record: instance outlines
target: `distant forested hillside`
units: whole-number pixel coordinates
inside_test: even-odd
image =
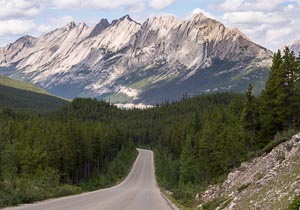
[[[27,110],[44,111],[42,112],[48,111],[55,110],[63,106],[66,106],[69,102],[65,100],[47,94],[34,92],[17,88],[1,85],[0,86],[0,108],[9,108],[23,110]]]
[[[28,91],[33,92],[44,94],[50,95],[47,91],[34,85],[34,84],[29,83],[17,80],[7,77],[0,75],[0,85],[5,86],[6,86],[14,88]]]

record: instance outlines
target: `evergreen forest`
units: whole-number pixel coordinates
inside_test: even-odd
[[[86,99],[78,98],[63,107],[50,112],[24,111],[3,105],[0,112],[0,206],[6,206],[92,190],[113,185],[126,176],[137,155],[136,147],[149,148],[154,151],[157,177],[160,186],[172,192],[175,198],[182,203],[189,206],[193,206],[196,192],[204,190],[207,185],[222,181],[229,171],[238,166],[242,162],[269,151],[275,146],[286,140],[300,129],[300,58],[286,48],[283,53],[279,51],[274,54],[270,75],[265,88],[259,97],[252,95],[253,87],[250,83],[244,94],[220,93],[194,97],[184,96],[180,102],[166,102],[149,109],[120,109],[108,103],[94,99]]]

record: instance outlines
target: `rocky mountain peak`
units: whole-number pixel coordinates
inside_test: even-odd
[[[191,19],[198,20],[209,19],[211,19],[204,14],[205,13],[200,12],[198,13],[196,13],[192,15]]]
[[[74,29],[76,27],[76,23],[73,21],[70,22],[64,26],[59,29],[62,29],[68,31]]]
[[[99,23],[95,26],[89,36],[89,37],[93,37],[98,35],[103,31],[110,26],[110,24],[107,19],[101,19]]]
[[[126,19],[130,21],[133,21],[129,15],[128,14],[124,16],[119,19],[121,21],[125,20]]]
[[[86,23],[82,22],[78,24],[77,27],[82,28],[88,28],[88,25]]]
[[[119,19],[113,20],[111,24],[111,25],[115,25],[122,22],[127,22],[125,23],[131,22],[135,22],[136,24],[140,24],[138,23],[132,19],[129,15],[126,15],[124,16]]]
[[[152,17],[146,20],[148,21],[145,21],[149,24],[159,26],[168,26],[172,27],[171,26],[178,23],[179,21],[175,16],[171,15],[163,15],[165,16]]]
[[[3,47],[0,51],[0,62],[2,63],[6,63],[2,61],[1,62],[1,58],[6,61],[7,57],[11,57],[6,55],[10,55],[8,54],[12,53],[12,56],[16,56],[19,53],[25,49],[32,47],[33,44],[37,38],[32,36],[27,35],[20,38],[13,43],[9,44],[4,48]]]
[[[21,43],[30,43],[36,39],[37,38],[32,36],[26,35],[24,36],[23,36],[17,40],[16,41],[16,42]]]

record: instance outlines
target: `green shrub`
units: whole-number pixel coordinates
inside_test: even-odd
[[[299,210],[300,208],[300,195],[299,195],[295,197],[289,205],[287,209],[288,210]]]
[[[199,192],[199,186],[191,184],[192,183],[188,183],[186,184],[180,184],[179,188],[177,188],[173,190],[174,196],[179,202],[188,206],[192,206],[196,203],[195,202],[194,198],[197,192]]]
[[[77,194],[82,192],[82,189],[79,187],[72,185],[68,185],[64,184],[66,185],[60,185],[60,186],[56,188],[55,193],[54,192],[55,197],[64,196],[70,195]]]

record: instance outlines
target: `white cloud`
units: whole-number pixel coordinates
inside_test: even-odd
[[[0,0],[0,19],[8,19],[15,18],[28,17],[32,17],[38,15],[40,11],[40,5],[31,1],[25,0]]]
[[[145,0],[48,0],[44,0],[44,4],[46,2],[53,7],[58,8],[71,8],[75,9],[86,8],[109,9],[114,9],[118,8],[123,7],[134,12],[143,12],[146,7],[146,3],[149,6],[154,9],[160,10],[165,8],[171,5],[176,0],[149,0],[151,1]]]
[[[50,26],[55,27],[59,27],[63,26],[72,21],[74,21],[74,17],[67,15],[66,16],[56,17],[50,18],[48,22],[49,22]]]
[[[127,12],[132,13],[140,13],[145,11],[146,7],[145,3],[144,2],[141,2],[137,3],[133,5],[127,7],[126,10]]]
[[[234,12],[224,13],[222,17],[222,18],[225,22],[229,22],[233,24],[263,24],[261,23],[276,24],[285,23],[289,21],[290,20],[288,20],[280,15],[281,14],[273,13],[266,13],[259,11],[243,11],[239,12]]]
[[[155,9],[163,9],[171,5],[175,0],[150,0],[149,5],[151,7]]]
[[[56,8],[81,9],[86,8],[105,9],[114,9],[122,7],[132,7],[136,6],[136,4],[144,3],[147,1],[145,0],[51,0],[53,1],[49,1],[52,6]]]
[[[43,34],[49,32],[52,28],[50,25],[46,24],[42,23],[44,24],[41,24],[36,27],[36,31],[39,33]]]
[[[273,10],[277,8],[277,7],[283,3],[289,1],[287,0],[256,0],[254,4],[250,4],[250,7],[254,8],[252,9],[261,10]]]
[[[244,33],[253,41],[274,51],[288,44],[293,40],[300,37],[300,31],[299,24],[300,20],[299,9],[299,5],[300,1],[296,0],[222,0],[223,3],[219,5],[212,5],[212,8],[218,9],[220,14],[217,19],[224,23],[226,26],[231,28],[236,27],[240,29]]]
[[[46,33],[50,31],[59,27],[60,27],[64,26],[72,21],[74,21],[74,18],[71,16],[62,16],[60,17],[56,17],[48,19],[47,23],[43,23],[37,26],[35,29],[37,33],[37,34]]]
[[[267,11],[271,11],[278,8],[278,7],[284,3],[289,2],[294,2],[294,0],[225,0],[223,3],[218,6],[219,9],[225,11],[246,11],[250,10]]]
[[[0,20],[0,36],[7,35],[18,35],[26,33],[34,29],[36,25],[32,20]]]
[[[195,15],[201,13],[208,17],[214,19],[218,19],[210,13],[204,10],[199,8],[195,8],[192,12],[192,15]]]
[[[222,4],[221,3],[219,7],[220,9],[228,11],[235,10],[239,9],[242,4],[244,0],[228,0],[224,1]]]
[[[295,5],[293,4],[288,4],[285,9],[290,10],[294,9],[295,7]]]
[[[79,0],[53,0],[51,4],[55,7],[60,8],[81,8],[83,3],[83,1]]]
[[[289,27],[285,27],[281,28],[273,29],[268,29],[266,33],[266,40],[270,42],[279,42],[279,41],[282,37],[289,36],[292,32],[293,34],[293,28]]]

